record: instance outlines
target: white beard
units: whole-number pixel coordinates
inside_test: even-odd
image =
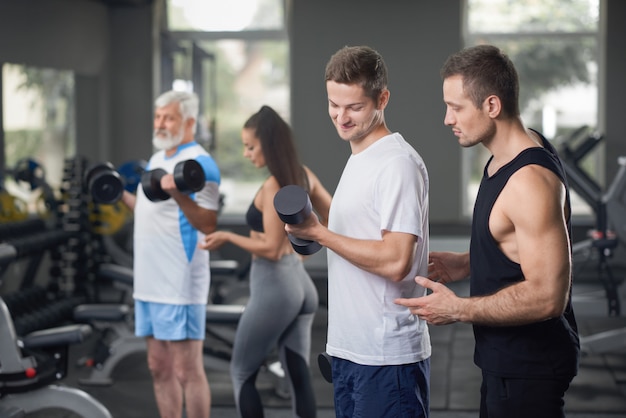
[[[182,141],[184,136],[182,130],[176,135],[172,135],[169,131],[165,130],[155,130],[153,136],[152,144],[156,149],[161,150],[169,150],[174,148],[178,146]]]

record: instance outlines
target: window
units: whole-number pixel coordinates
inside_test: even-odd
[[[176,31],[202,31],[209,32],[263,30],[282,29],[284,25],[283,0],[231,0],[227,1],[217,0],[168,0],[168,22],[169,30]]]
[[[50,191],[40,181],[44,181],[55,191],[61,184],[65,158],[75,155],[74,96],[74,74],[70,71],[63,71],[5,63],[2,67],[2,127],[4,131],[4,145],[6,172],[5,182],[0,187],[4,198],[11,199],[10,205],[19,206],[19,212],[8,216],[7,221],[18,220],[29,213],[44,211],[43,194]],[[30,173],[30,181],[25,181]]]
[[[595,128],[598,121],[597,108],[598,96],[599,0],[468,0],[466,13],[467,21],[465,41],[468,46],[486,43],[494,44],[507,53],[517,67],[520,83],[520,107],[524,123],[529,127],[539,130],[559,148],[560,142],[584,125]],[[465,184],[464,213],[470,216],[483,168],[488,156],[483,146],[463,150],[463,177]],[[572,194],[573,214],[588,214],[592,211],[585,201],[574,193]],[[601,155],[596,154],[585,161],[586,169],[594,174],[600,173]]]
[[[163,85],[189,89],[197,93],[201,101],[201,112],[198,138],[216,159],[222,175],[221,191],[224,195],[223,214],[243,214],[268,172],[254,168],[244,157],[240,134],[243,123],[264,104],[272,106],[289,122],[290,97],[289,60],[289,44],[284,22],[283,0],[241,0],[228,2],[206,1],[168,0],[168,41],[164,46],[164,55],[171,57],[171,70],[164,70],[166,80]]]

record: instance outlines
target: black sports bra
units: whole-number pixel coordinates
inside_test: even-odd
[[[259,232],[264,232],[263,223],[263,215],[261,211],[254,205],[254,202],[252,202],[246,214],[246,221],[248,225],[253,230]]]

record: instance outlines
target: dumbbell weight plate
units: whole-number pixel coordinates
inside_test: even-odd
[[[281,188],[274,197],[274,205],[280,219],[287,224],[298,224],[304,221],[310,214],[312,209],[310,200],[307,193],[302,187],[295,185],[288,185]]]
[[[302,187],[295,185],[288,185],[281,188],[274,197],[274,206],[280,219],[287,224],[298,224],[304,222],[310,214],[312,210],[312,206],[307,192]],[[298,238],[288,233],[288,238],[296,252],[302,255],[311,255],[319,251],[322,247],[319,242]]]
[[[167,174],[165,170],[158,168],[157,169],[146,171],[142,174],[141,178],[141,182],[144,193],[150,201],[163,201],[169,199],[170,195],[166,192],[162,190],[160,182],[162,177]]]
[[[89,168],[86,173],[86,184],[95,203],[112,204],[118,201],[122,196],[124,188],[124,183],[121,177],[110,163],[100,163]]]
[[[194,160],[186,160],[188,161],[183,161],[177,164],[174,169],[174,180],[177,188],[180,192],[189,194],[190,193],[202,190],[205,184],[205,174],[201,164]]]
[[[319,251],[323,247],[316,241],[306,240],[296,237],[291,234],[288,234],[288,238],[292,245],[292,246],[297,253],[301,255],[311,255]]]
[[[333,382],[332,375],[332,357],[325,352],[318,354],[318,365],[321,373],[323,377],[327,382],[331,383]]]

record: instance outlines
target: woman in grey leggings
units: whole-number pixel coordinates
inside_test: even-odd
[[[278,347],[280,360],[290,386],[294,417],[314,417],[316,413],[315,398],[311,382],[309,366],[312,322],[319,303],[317,291],[310,277],[304,268],[301,257],[295,253],[284,231],[284,224],[279,218],[273,206],[274,195],[284,186],[294,184],[304,187],[308,192],[313,207],[323,224],[327,222],[331,196],[312,171],[299,162],[290,127],[271,107],[264,106],[244,123],[241,135],[244,148],[244,155],[258,168],[268,167],[270,175],[263,183],[253,200],[245,217],[251,231],[249,236],[239,235],[229,231],[217,231],[206,236],[202,248],[213,250],[229,242],[253,254],[250,274],[250,298],[237,328],[231,365],[231,372],[237,409],[241,417],[263,417],[263,408],[255,383],[259,369],[272,349]]]

